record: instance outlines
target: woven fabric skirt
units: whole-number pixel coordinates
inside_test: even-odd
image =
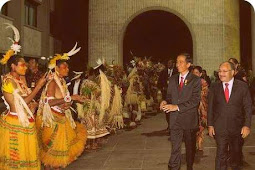
[[[17,116],[9,114],[0,116],[0,135],[1,139],[0,144],[0,170],[11,170],[15,169],[20,170],[40,170],[41,166],[39,155],[39,150],[37,134],[34,120],[30,120],[30,124],[29,127],[23,127],[20,123]]]

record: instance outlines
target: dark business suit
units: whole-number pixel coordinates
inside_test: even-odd
[[[170,115],[170,128],[172,148],[170,161],[169,162],[169,169],[175,170],[179,170],[181,165],[181,144],[184,138],[186,151],[186,155],[187,167],[188,170],[192,170],[194,159],[196,147],[196,133],[198,129],[198,108],[200,100],[201,82],[200,78],[196,76],[191,73],[189,73],[184,81],[184,85],[182,89],[183,90],[179,90],[179,74],[173,75],[169,80],[168,89],[166,99],[167,103],[170,104],[178,105],[179,111],[171,112]]]
[[[166,68],[160,72],[157,84],[157,87],[161,90],[163,99],[164,101],[166,98],[167,90],[168,86],[169,78],[174,75],[178,73],[178,72],[174,67],[171,75],[168,74],[168,68]]]
[[[75,95],[73,93],[75,82],[77,80],[74,80],[69,83],[71,83],[68,87],[68,89],[70,93],[70,95]],[[80,94],[80,91],[82,83],[84,79],[83,77],[79,79],[81,80],[80,81],[78,85],[78,94]],[[72,113],[73,119],[77,121],[78,119],[78,114],[72,111]],[[76,102],[73,102],[71,106],[73,108],[76,110],[77,110]]]
[[[215,137],[217,145],[216,165],[215,168],[217,170],[227,170],[227,152],[229,146],[231,161],[231,165],[232,169],[239,169],[241,159],[242,143],[241,130],[243,126],[251,127],[252,106],[252,102],[249,90],[248,85],[240,80],[234,79],[232,90],[230,95],[229,102],[226,102],[224,92],[223,83],[219,82],[212,85],[209,94],[209,99],[208,122],[208,126],[213,126],[215,130]]]
[[[73,93],[75,82],[77,80],[73,80],[72,82],[71,80],[71,83],[68,87],[68,89],[70,93],[70,95],[75,95]],[[81,79],[78,86],[78,94],[79,94],[82,82],[83,82],[84,78],[81,78]]]
[[[157,86],[160,90],[162,94],[162,99],[165,100],[166,100],[167,88],[168,88],[169,78],[174,75],[178,73],[178,72],[174,67],[171,75],[168,74],[168,68],[166,67],[165,69],[161,71],[158,79]],[[166,120],[168,124],[168,130],[169,128],[169,124],[170,126],[169,119],[170,114],[169,113],[165,113],[166,115]]]

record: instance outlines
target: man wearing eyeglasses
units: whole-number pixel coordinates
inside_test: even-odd
[[[208,126],[209,134],[211,137],[215,137],[217,146],[216,161],[215,170],[227,170],[228,147],[230,152],[230,164],[233,170],[239,170],[241,161],[242,154],[242,140],[248,136],[250,132],[251,121],[252,111],[252,103],[248,85],[240,80],[234,79],[235,68],[232,62],[225,62],[220,65],[219,70],[219,77],[221,81],[214,84],[211,88],[209,92]]]

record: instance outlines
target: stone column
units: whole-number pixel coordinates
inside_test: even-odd
[[[240,62],[240,29],[239,6],[239,1],[225,0],[224,1],[224,12],[223,31],[223,35],[224,39],[223,50],[224,50],[221,63],[222,62],[225,61],[232,57],[237,58]]]

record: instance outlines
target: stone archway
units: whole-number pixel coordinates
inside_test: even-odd
[[[193,55],[194,63],[201,66],[206,69],[210,76],[212,75],[214,70],[218,69],[219,64],[227,59],[231,56],[240,57],[239,11],[239,5],[238,1],[229,0],[219,1],[212,0],[202,1],[187,0],[183,1],[156,0],[109,0],[105,1],[99,0],[90,0],[89,5],[89,17],[88,40],[88,60],[90,66],[95,66],[98,58],[105,58],[108,63],[123,64],[123,44],[124,33],[128,24],[138,15],[149,10],[163,10],[174,14],[183,20],[188,27],[191,33],[193,41]]]
[[[152,56],[152,61],[164,61],[168,60],[170,56],[174,59],[179,53],[184,52],[188,52],[192,56],[196,56],[195,51],[196,51],[195,42],[195,37],[194,33],[191,29],[191,25],[182,15],[175,11],[166,8],[158,7],[150,7],[138,12],[129,18],[126,22],[122,30],[119,45],[120,43],[119,49],[123,59],[123,64],[127,63],[132,57],[129,52],[128,48],[141,39],[137,38],[141,32],[147,39],[158,41],[154,43],[154,42],[147,41],[145,45],[143,43],[139,43],[134,46],[138,45],[137,49],[131,49],[135,55],[141,57],[147,56]],[[157,22],[158,24],[162,24],[165,28],[159,27],[152,22]],[[150,34],[152,31],[162,35],[157,36]],[[165,48],[156,46],[158,42],[161,46],[165,46]],[[154,21],[152,20],[148,22],[148,19],[154,17]],[[153,54],[155,58],[155,54],[158,55],[157,59],[153,58]],[[135,54],[137,50],[140,55]],[[157,30],[163,31],[160,34]],[[147,28],[143,28],[145,23]],[[197,62],[195,57],[193,59]],[[140,29],[139,33],[136,32]],[[149,38],[153,36],[155,38]],[[135,38],[135,41],[131,40]],[[146,49],[142,49],[145,47]],[[176,29],[179,28],[180,30]],[[127,42],[132,41],[134,42]],[[179,43],[182,42],[182,44]]]

